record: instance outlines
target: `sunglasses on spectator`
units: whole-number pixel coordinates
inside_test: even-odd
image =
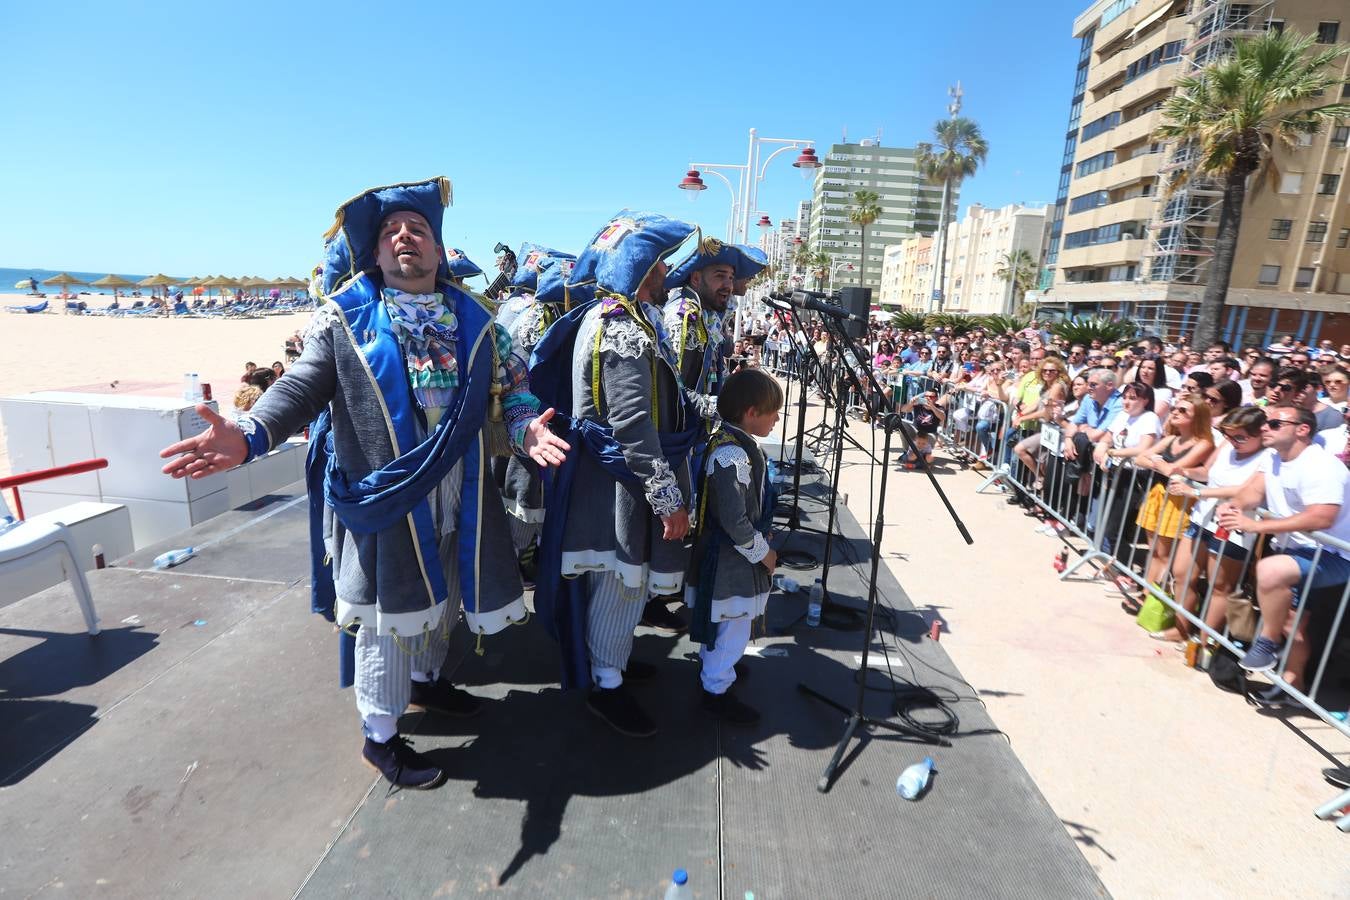
[[[1272,431],[1277,431],[1286,425],[1293,426],[1299,424],[1295,421],[1280,419],[1268,419],[1262,426]]]
[[[1290,391],[1296,390],[1291,383],[1285,382],[1268,385],[1267,390]]]
[[[1224,402],[1223,397],[1220,395],[1213,393],[1205,393],[1204,397],[1206,401],[1220,403]]]
[[[1245,431],[1235,433],[1225,431],[1221,433],[1232,443],[1244,443],[1254,439],[1258,436],[1246,433]]]

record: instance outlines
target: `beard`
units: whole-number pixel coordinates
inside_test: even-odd
[[[405,280],[419,280],[435,272],[435,264],[416,258],[410,258],[406,260],[395,258],[392,273]]]

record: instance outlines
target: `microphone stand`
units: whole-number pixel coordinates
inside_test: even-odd
[[[802,682],[798,684],[798,690],[848,715],[845,729],[829,762],[817,783],[817,790],[823,793],[829,790],[849,744],[859,727],[879,727],[927,744],[950,747],[950,742],[936,733],[902,723],[871,717],[863,712],[867,686],[868,661],[877,605],[877,584],[880,561],[892,434],[898,430],[906,449],[918,459],[933,488],[937,492],[958,530],[968,545],[973,539],[928,467],[917,453],[897,414],[889,413],[882,418],[885,434],[876,518],[873,524],[872,555],[867,598],[866,624],[856,696],[851,708]],[[857,371],[845,364],[845,372],[875,417],[879,412],[880,402],[873,410],[873,397],[881,397],[881,388],[854,340],[840,322],[827,323],[859,363],[873,392],[867,391]],[[833,532],[834,509],[832,503],[830,535],[828,533],[825,564],[827,573]],[[835,459],[835,476],[837,488],[838,463]]]
[[[786,516],[785,526],[789,532],[805,531],[821,533],[819,529],[804,526],[800,509],[800,489],[802,472],[805,466],[803,458],[805,423],[808,400],[808,382],[807,371],[810,361],[814,360],[814,352],[809,349],[809,340],[805,349],[799,347],[794,328],[785,312],[776,305],[770,304],[780,322],[788,339],[795,362],[789,371],[796,370],[798,375],[798,398],[797,421],[792,487],[792,505]],[[793,558],[791,564],[807,568],[812,567],[820,561],[813,552],[804,550],[787,551],[784,547],[780,547],[779,554],[786,564],[790,553]],[[786,459],[787,416],[783,415],[782,425],[782,449],[779,460]],[[788,377],[787,384],[790,389],[792,379]],[[799,313],[790,318],[800,320]],[[785,411],[788,404],[785,390]],[[811,352],[811,360],[806,355]]]

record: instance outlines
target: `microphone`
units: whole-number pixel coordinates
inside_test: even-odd
[[[802,291],[798,290],[789,294],[777,293],[769,295],[776,300],[787,303],[796,308],[810,310],[836,318],[867,324],[868,320],[864,317],[853,313],[842,307],[821,300],[815,292]]]

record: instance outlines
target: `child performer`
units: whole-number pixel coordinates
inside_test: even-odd
[[[686,603],[693,608],[690,637],[704,645],[701,651],[702,709],[716,719],[733,724],[754,725],[760,713],[736,698],[730,690],[736,679],[735,665],[750,642],[752,620],[764,613],[778,556],[768,544],[775,500],[768,462],[754,438],[768,436],[778,420],[784,394],[775,380],[758,368],[734,372],[722,385],[716,402],[723,426],[712,435],[699,479],[696,544],[686,589]]]

